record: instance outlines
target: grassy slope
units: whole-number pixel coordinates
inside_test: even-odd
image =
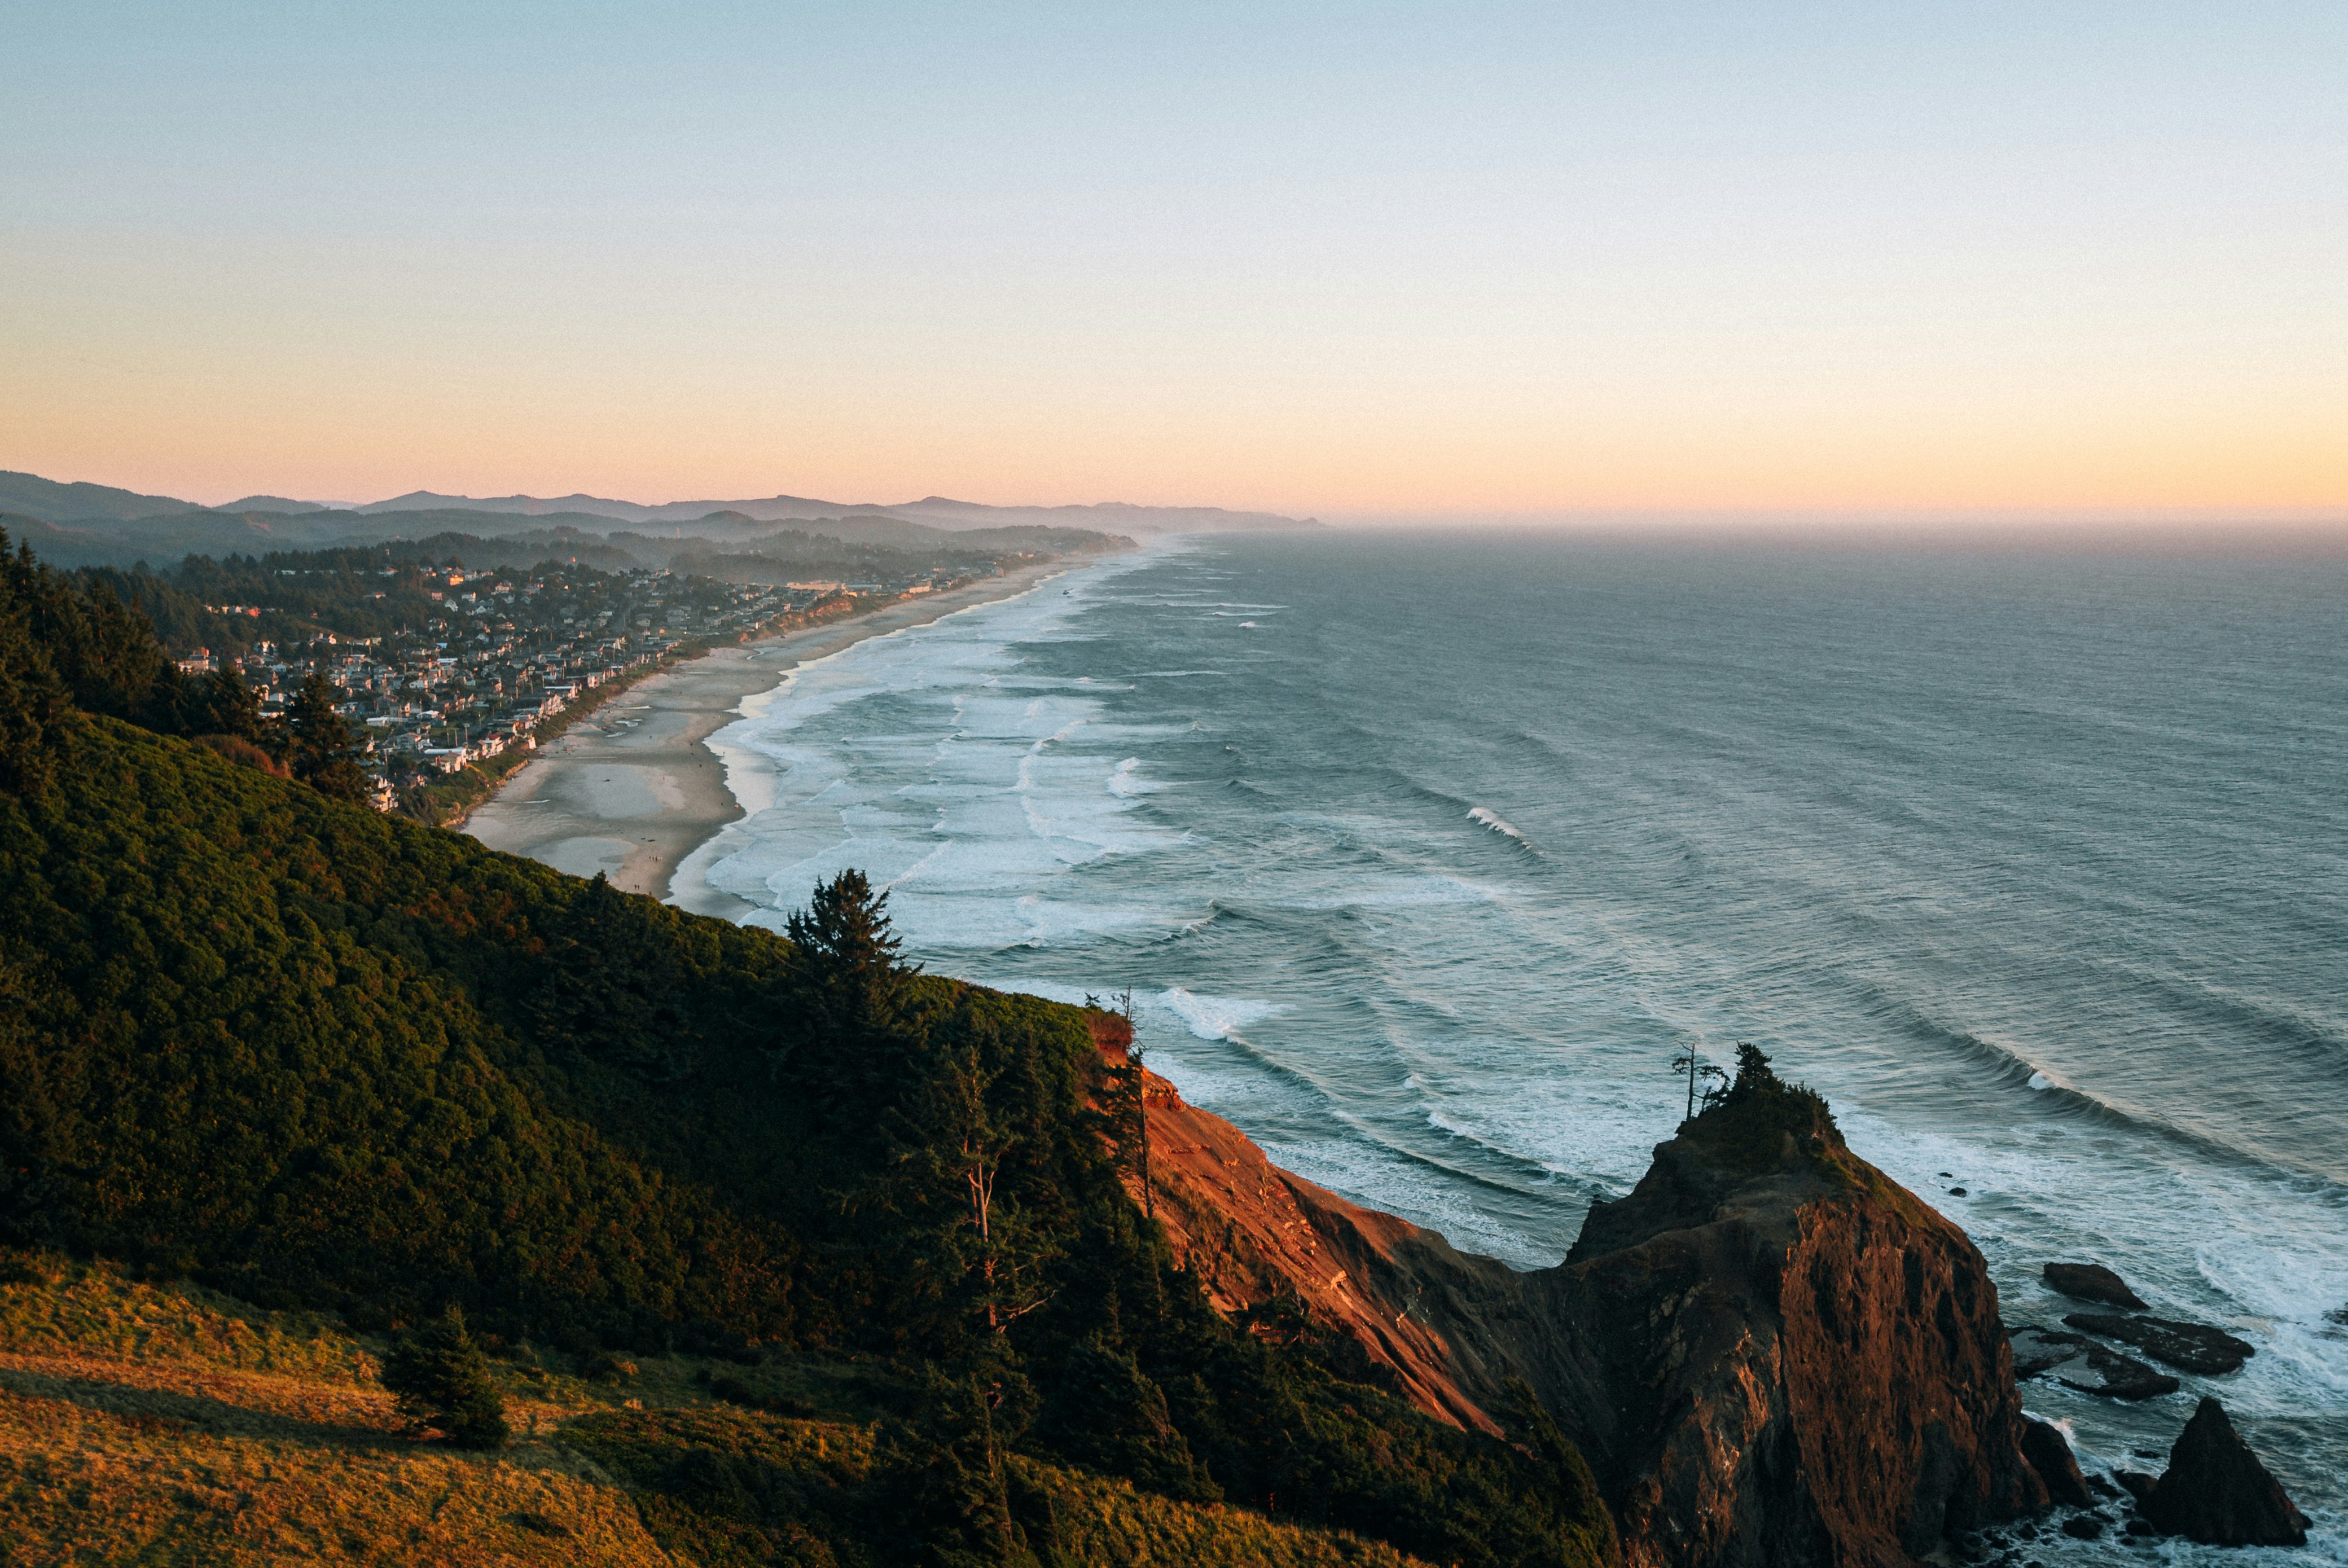
[[[0,1377],[0,1562],[242,1564],[283,1562],[601,1564],[864,1562],[852,1528],[832,1529],[819,1493],[852,1504],[874,1484],[874,1430],[850,1380],[815,1374],[793,1384],[839,1406],[816,1419],[788,1419],[713,1404],[696,1378],[726,1366],[666,1357],[611,1385],[591,1384],[512,1361],[499,1366],[526,1436],[502,1457],[461,1454],[408,1439],[375,1377],[375,1355],[338,1323],[310,1314],[265,1312],[186,1283],[145,1284],[103,1265],[23,1252],[1,1254]],[[1413,1561],[1389,1548],[1224,1507],[1178,1504],[1116,1482],[1018,1460],[1021,1484],[1049,1501],[1062,1562],[1303,1567],[1344,1563],[1404,1568]],[[747,1474],[763,1498],[788,1491],[797,1505],[789,1521],[767,1520],[738,1482]]]

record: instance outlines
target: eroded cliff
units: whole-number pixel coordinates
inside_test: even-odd
[[[1595,1207],[1567,1261],[1529,1274],[1454,1250],[1438,1234],[1359,1207],[1274,1166],[1228,1122],[1186,1104],[1163,1079],[1147,1078],[1150,1200],[1171,1241],[1227,1313],[1289,1296],[1355,1346],[1364,1369],[1434,1416],[1489,1430],[1510,1378],[1524,1378],[1584,1450],[1620,1522],[1626,1562],[1679,1568],[1830,1564],[1841,1568],[1904,1568],[1957,1531],[2045,1507],[2048,1490],[2024,1456],[2024,1424],[1993,1288],[1980,1253],[1960,1230],[1848,1150],[1821,1100],[1780,1084],[1756,1061],[1725,1102],[1684,1126],[1630,1196]]]

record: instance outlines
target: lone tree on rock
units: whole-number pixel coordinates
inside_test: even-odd
[[[1705,1088],[1708,1082],[1725,1083],[1727,1076],[1721,1068],[1704,1060],[1692,1047],[1673,1060],[1673,1070],[1688,1078],[1688,1088],[1686,1118],[1692,1120],[1695,1117],[1700,1097],[1706,1109],[1716,1102],[1722,1091],[1717,1088]]]
[[[502,1398],[490,1377],[485,1357],[468,1334],[460,1310],[452,1305],[441,1319],[405,1336],[385,1361],[380,1377],[383,1386],[396,1396],[399,1410],[418,1425],[438,1429],[450,1443],[469,1449],[501,1448],[510,1437]]]

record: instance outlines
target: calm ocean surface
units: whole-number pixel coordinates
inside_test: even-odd
[[[1132,989],[1154,1066],[1300,1173],[1525,1268],[1559,1261],[1592,1197],[1627,1191],[1681,1113],[1670,1057],[1691,1044],[1724,1065],[1745,1039],[1828,1095],[1854,1147],[1965,1227],[1989,1257],[2011,1322],[2060,1317],[2037,1273],[2050,1258],[2106,1262],[2165,1314],[2226,1324],[2259,1347],[2244,1372],[2134,1408],[2025,1384],[2033,1412],[2069,1423],[2085,1462],[2156,1469],[2199,1391],[2216,1391],[2320,1526],[2317,1549],[2277,1561],[2348,1560],[2348,1326],[2326,1318],[2348,1305],[2348,564],[1637,548],[1532,539],[1303,534],[1179,540],[807,666],[716,738],[750,815],[695,857],[713,882],[783,916],[819,878],[852,865],[890,884],[898,928],[931,969],[1066,998]],[[2055,1541],[2064,1562],[2142,1560],[2145,1550]]]

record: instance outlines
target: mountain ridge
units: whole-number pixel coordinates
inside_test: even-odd
[[[0,511],[60,525],[99,521],[128,522],[189,514],[365,515],[443,511],[541,517],[579,515],[640,524],[691,522],[727,511],[764,523],[874,516],[953,531],[1023,525],[1080,526],[1083,519],[1116,520],[1121,531],[1151,533],[1210,531],[1264,531],[1319,526],[1317,519],[1211,507],[1165,507],[1117,501],[1048,506],[998,506],[933,495],[903,503],[840,502],[782,494],[763,498],[642,503],[578,492],[555,499],[525,495],[478,498],[419,490],[366,503],[328,505],[258,493],[220,507],[79,481],[58,481],[26,472],[0,470]]]

